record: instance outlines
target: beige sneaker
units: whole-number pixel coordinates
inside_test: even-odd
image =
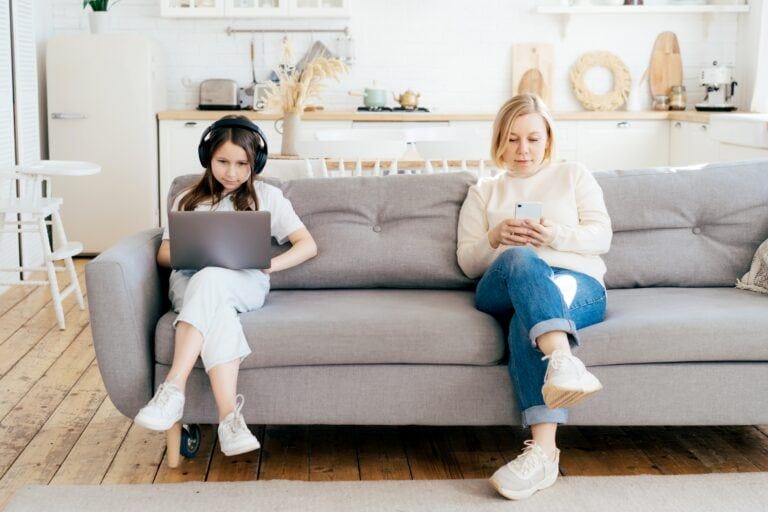
[[[556,451],[554,460],[550,459],[536,442],[532,440],[526,440],[523,452],[517,458],[498,469],[490,479],[490,482],[501,495],[509,499],[516,500],[528,498],[536,492],[554,484],[559,474],[559,460],[560,450]]]
[[[260,448],[260,444],[256,437],[251,433],[241,413],[244,401],[243,395],[237,395],[235,411],[229,413],[219,425],[218,432],[221,450],[227,456],[232,456],[256,450]]]
[[[170,429],[174,424],[182,419],[185,400],[185,396],[177,386],[169,382],[165,382],[158,387],[154,396],[147,405],[143,407],[135,417],[134,422],[139,425],[150,430],[163,431]]]
[[[543,356],[542,360],[549,360],[542,391],[543,398],[547,406],[551,409],[572,406],[591,395],[601,390],[603,386],[597,378],[590,372],[586,368],[582,361],[568,352],[556,349],[550,356]]]

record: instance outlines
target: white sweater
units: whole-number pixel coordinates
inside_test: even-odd
[[[475,278],[483,274],[498,255],[510,246],[500,245],[496,250],[491,247],[487,233],[504,219],[514,218],[515,202],[538,201],[543,203],[543,217],[556,226],[556,237],[549,246],[530,247],[551,266],[563,268],[587,274],[602,283],[606,268],[599,255],[608,252],[612,236],[611,223],[604,202],[602,190],[590,172],[581,164],[567,162],[546,165],[534,174],[526,177],[515,176],[512,172],[501,173],[495,177],[483,179],[470,188],[461,210],[458,225],[458,245],[457,254],[459,266],[468,277]]]

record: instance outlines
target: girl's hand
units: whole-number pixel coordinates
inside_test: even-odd
[[[499,245],[520,246],[532,245],[536,241],[533,237],[534,231],[523,220],[507,219],[501,222],[488,233],[488,238],[492,248],[496,249]]]
[[[526,226],[530,228],[532,232],[530,236],[533,240],[533,245],[537,247],[546,246],[550,245],[554,240],[556,236],[557,230],[556,226],[548,220],[542,217],[541,224],[531,220],[524,221]]]

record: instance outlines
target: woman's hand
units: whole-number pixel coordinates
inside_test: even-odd
[[[536,240],[533,236],[535,231],[523,220],[507,219],[501,222],[488,233],[488,238],[492,248],[496,249],[499,245],[520,246],[533,245]]]
[[[523,221],[528,228],[532,231],[529,236],[533,239],[533,245],[537,247],[550,245],[554,240],[556,236],[557,230],[556,226],[545,218],[542,218],[540,223],[530,220]]]

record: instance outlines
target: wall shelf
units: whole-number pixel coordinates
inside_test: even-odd
[[[588,5],[586,6],[538,6],[537,12],[543,14],[628,14],[651,13],[662,13],[666,14],[679,13],[742,13],[749,11],[749,5],[645,5],[623,6]]]
[[[537,7],[535,11],[540,14],[553,14],[562,16],[561,33],[562,38],[566,36],[573,15],[626,14],[703,14],[705,19],[705,37],[709,31],[709,26],[715,14],[740,14],[749,12],[750,6],[746,4],[738,5],[634,5],[628,6],[620,5],[616,6],[604,5],[582,5],[566,6],[550,5]]]

